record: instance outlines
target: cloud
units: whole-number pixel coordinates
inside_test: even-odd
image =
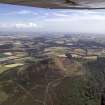
[[[32,29],[37,27],[37,24],[35,23],[30,22],[28,23],[10,23],[12,24],[8,23],[4,23],[0,24],[0,28],[8,28],[6,29],[15,28],[20,29],[25,28],[23,29],[29,28],[27,29],[31,28],[32,28]]]
[[[75,32],[92,33],[105,33],[105,28],[104,30],[105,24],[105,10],[82,10],[64,9],[46,9],[23,7],[25,8],[18,6],[20,7],[8,10],[0,10],[0,19],[1,25],[0,23],[0,28],[9,29],[17,29],[22,30],[20,29],[33,30],[43,31],[58,32],[72,32],[77,33]]]
[[[19,10],[15,11],[14,10],[12,11],[1,13],[0,12],[0,16],[4,15],[8,16],[17,15],[28,15],[26,16],[31,15],[36,15],[37,16],[39,14],[31,10],[26,10],[28,9],[24,10],[26,9],[23,10]]]
[[[27,10],[23,10],[15,12],[15,14],[21,14],[19,15],[28,14],[32,14],[34,12]]]
[[[62,16],[58,18],[54,17],[56,18],[48,18],[44,20],[42,26],[43,24],[43,29],[42,29],[43,31],[58,32],[63,32],[78,33],[90,33],[101,34],[105,34],[105,28],[104,30],[105,24],[105,16],[100,15],[96,14],[95,15],[93,14],[94,15],[90,14],[84,15],[85,14],[79,15],[75,14],[78,16],[73,15],[69,15],[65,17],[62,17]]]
[[[31,23],[19,23],[15,24],[16,28],[36,28],[37,26],[37,24],[33,23],[29,22]]]

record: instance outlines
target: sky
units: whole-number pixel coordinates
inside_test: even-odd
[[[79,33],[86,33],[91,34],[89,33],[100,34],[105,34],[105,10],[82,10],[64,9],[49,9],[32,7],[20,6],[13,5],[7,4],[0,4],[0,31],[15,31],[27,31],[44,32],[62,32]]]

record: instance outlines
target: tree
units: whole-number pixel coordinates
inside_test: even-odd
[[[105,105],[105,89],[104,91],[105,88],[104,88],[101,96],[101,105]]]

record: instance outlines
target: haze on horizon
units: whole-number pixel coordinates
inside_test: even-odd
[[[88,33],[88,34],[92,33],[101,34],[105,34],[105,10],[82,10],[64,9],[48,9],[31,7],[19,6],[12,5],[6,4],[0,4],[0,30],[3,31],[26,31],[43,32],[62,32],[79,33]]]

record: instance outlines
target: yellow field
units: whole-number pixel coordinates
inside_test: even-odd
[[[24,64],[20,63],[16,63],[18,64],[13,64],[5,65],[5,67],[11,68],[19,66],[22,66]]]

